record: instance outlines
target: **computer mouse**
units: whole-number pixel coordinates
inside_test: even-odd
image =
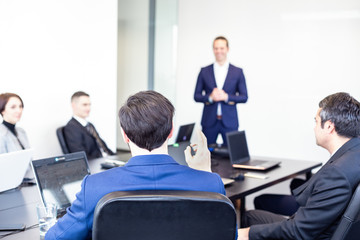
[[[239,172],[241,173],[235,173],[230,176],[230,178],[235,180],[236,181],[241,181],[245,179],[243,178],[245,178],[243,173]]]

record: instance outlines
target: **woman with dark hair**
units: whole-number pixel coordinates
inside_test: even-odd
[[[24,149],[29,148],[29,144],[27,136],[24,130],[16,126],[16,122],[20,121],[24,105],[22,99],[17,94],[11,93],[4,93],[0,95],[0,114],[2,115],[3,121],[0,125],[0,154]]]

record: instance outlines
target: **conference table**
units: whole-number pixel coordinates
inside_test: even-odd
[[[0,239],[4,239],[8,240],[15,239],[26,239],[30,240],[35,239],[40,239],[39,230],[37,223],[36,205],[41,202],[38,190],[34,184],[29,186],[23,186],[16,189],[0,193],[0,224],[9,223],[24,223],[27,230],[18,232],[0,232]],[[246,196],[294,177],[304,173],[307,177],[311,177],[311,170],[321,166],[321,162],[298,160],[261,158],[265,160],[280,160],[281,164],[277,167],[261,173],[268,177],[263,179],[247,177],[243,180],[233,182],[225,187],[227,197],[234,202],[239,199],[241,200],[240,209],[240,217],[244,217]],[[217,173],[222,177],[227,178],[235,173],[244,172],[244,170],[234,169],[231,165],[229,159],[225,157],[214,156],[212,163],[212,171]],[[105,160],[102,158],[88,161],[92,173],[96,173],[105,170],[100,167]],[[240,219],[240,225],[243,220],[244,219]],[[28,174],[31,176],[31,172]],[[128,155],[128,153],[123,154]]]

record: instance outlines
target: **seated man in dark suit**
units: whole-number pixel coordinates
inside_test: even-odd
[[[100,137],[93,124],[87,121],[86,119],[89,115],[91,108],[91,104],[89,94],[79,91],[73,94],[71,98],[71,102],[73,111],[73,117],[67,124],[64,128],[64,136],[70,152],[85,151],[88,159],[92,159],[102,157],[104,153],[108,155],[114,155],[114,153],[109,149],[104,141]]]
[[[160,94],[153,91],[144,91],[131,96],[120,110],[119,115],[122,134],[125,141],[129,146],[133,157],[122,167],[118,167],[95,174],[86,176],[83,181],[81,191],[76,195],[76,199],[72,204],[65,215],[48,231],[45,237],[46,240],[55,239],[87,239],[91,237],[94,211],[97,203],[103,196],[111,192],[118,191],[147,190],[178,190],[214,192],[225,194],[224,186],[219,175],[211,172],[211,165],[210,154],[205,136],[199,132],[196,154],[192,157],[190,146],[187,147],[185,156],[189,167],[178,164],[168,153],[168,140],[173,134],[173,122],[174,108],[170,101]],[[138,230],[141,231],[141,225]]]
[[[331,156],[327,163],[314,175],[305,183],[293,191],[293,195],[296,201],[299,205],[299,208],[294,215],[287,219],[282,216],[268,212],[259,210],[248,211],[246,217],[250,228],[239,229],[239,239],[330,239],[336,228],[350,200],[355,189],[360,181],[360,103],[355,99],[346,93],[336,93],[329,96],[320,101],[318,110],[315,117],[315,131],[316,144],[328,150]]]

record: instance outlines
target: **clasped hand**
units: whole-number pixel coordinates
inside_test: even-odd
[[[224,101],[226,102],[228,99],[228,95],[224,90],[216,88],[214,88],[211,94],[210,95],[210,96],[215,102]]]

